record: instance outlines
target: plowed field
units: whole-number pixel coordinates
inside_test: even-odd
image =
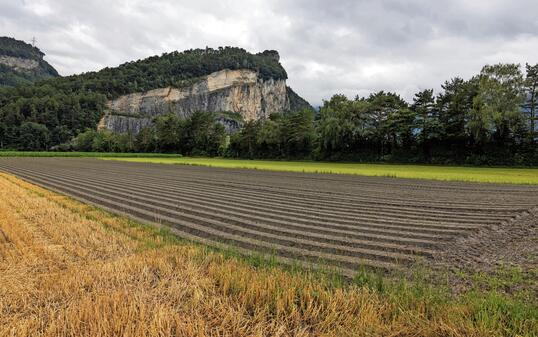
[[[34,183],[139,219],[169,226],[179,236],[212,245],[228,244],[243,250],[274,254],[285,262],[298,260],[338,267],[344,274],[352,275],[362,266],[391,270],[401,268],[421,257],[427,259],[457,248],[462,238],[471,237],[486,229],[516,225],[519,218],[533,212],[538,204],[538,186],[480,184],[337,175],[310,174],[135,163],[67,158],[0,158],[0,169]],[[479,246],[491,244],[486,241],[475,243]]]

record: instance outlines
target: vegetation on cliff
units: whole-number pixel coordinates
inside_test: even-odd
[[[113,68],[105,68],[97,72],[90,72],[79,75],[71,76],[49,82],[50,85],[63,92],[84,91],[89,91],[101,93],[109,99],[136,92],[142,92],[154,89],[168,87],[184,87],[186,82],[225,69],[235,70],[240,69],[249,69],[257,72],[261,78],[268,79],[283,80],[287,79],[287,73],[278,61],[278,52],[267,52],[252,54],[241,48],[227,47],[217,49],[210,48],[189,50],[182,52],[175,51],[158,56],[153,56],[139,61],[129,62]]]
[[[16,69],[12,66],[0,62],[0,86],[14,86],[23,84],[27,84],[59,76],[56,70],[49,64],[43,60],[45,54],[35,47],[22,41],[7,37],[0,37],[0,58],[15,58],[24,61],[35,61],[37,65],[35,68],[29,69]]]
[[[74,137],[88,129],[94,129],[104,112],[106,100],[126,94],[170,86],[180,87],[195,79],[223,69],[249,69],[258,72],[261,78],[268,79],[282,80],[287,78],[287,74],[281,65],[276,50],[253,54],[239,48],[226,47],[217,49],[208,48],[169,53],[133,62],[129,62],[114,68],[106,68],[100,71],[49,80],[32,85],[20,86],[13,88],[0,88],[0,148],[42,150],[68,142]]]

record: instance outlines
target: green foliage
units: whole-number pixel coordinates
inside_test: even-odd
[[[155,120],[155,130],[157,142],[159,149],[165,152],[177,152],[181,148],[184,135],[186,128],[185,122],[176,115],[172,114],[160,116]]]
[[[534,65],[526,64],[526,77],[524,85],[525,85],[527,97],[523,106],[525,115],[529,122],[529,126],[530,130],[529,134],[529,138],[532,143],[534,143],[536,139],[536,127],[538,123],[538,116],[537,112],[538,108],[538,64]]]
[[[275,114],[266,119],[244,123],[238,114],[223,111],[216,115],[200,111],[186,120],[172,115],[159,116],[152,127],[143,130],[137,135],[114,135],[104,132],[91,131],[105,112],[107,100],[124,94],[168,86],[181,86],[195,79],[221,69],[253,69],[265,78],[283,79],[287,77],[276,52],[268,51],[253,55],[242,49],[228,47],[216,49],[201,49],[171,53],[76,76],[46,81],[35,85],[0,89],[0,149],[77,149],[89,151],[172,152],[188,155],[226,156],[244,158],[285,158],[331,160],[418,162],[446,164],[495,165],[538,165],[538,149],[535,145],[538,74],[538,66],[528,66],[526,79],[516,64],[501,64],[484,67],[480,74],[468,80],[453,78],[442,85],[443,91],[436,96],[431,88],[416,94],[410,105],[397,94],[383,91],[351,99],[337,94],[324,103],[317,114],[288,87],[290,106],[301,109],[291,113]],[[243,124],[240,132],[227,136],[221,124],[214,123],[216,119],[233,121],[238,126]]]
[[[216,49],[208,48],[169,53],[133,62],[129,62],[114,68],[106,68],[97,72],[90,72],[79,75],[52,79],[32,85],[25,85],[12,88],[0,88],[0,130],[5,130],[0,136],[0,148],[23,149],[29,144],[20,144],[22,123],[29,122],[43,124],[51,134],[47,147],[58,146],[88,129],[93,129],[104,114],[107,100],[126,94],[170,86],[180,87],[189,83],[195,79],[223,69],[248,69],[258,72],[263,79],[287,79],[287,74],[278,61],[278,52],[268,51],[257,54],[251,54],[240,48],[227,47]],[[165,144],[159,148],[148,141],[140,143],[144,150],[152,149],[168,151],[168,147],[175,148],[177,144]],[[194,144],[187,144],[186,152],[196,151],[203,147],[200,143],[216,141],[197,138]],[[16,54],[14,47],[6,46],[11,54]],[[213,155],[217,152],[215,148],[206,153]],[[39,53],[33,49],[27,53]],[[96,147],[111,145],[100,144]]]
[[[432,142],[440,137],[441,129],[438,113],[435,103],[435,98],[433,94],[433,89],[428,89],[416,94],[414,98],[412,108],[415,120],[415,129],[419,134],[417,139],[422,145],[424,158],[428,160],[431,158],[431,150]]]
[[[21,126],[18,141],[22,150],[43,150],[47,149],[50,141],[50,135],[49,131],[45,125],[37,123],[31,122],[24,122]]]
[[[174,152],[189,155],[200,155],[215,156],[220,154],[225,143],[226,134],[223,126],[216,122],[216,114],[205,112],[196,112],[190,118],[183,119],[173,114],[160,116],[156,119],[155,128],[155,136],[149,136],[149,130],[144,130],[144,138],[155,138],[155,147],[158,151],[167,152]]]
[[[243,127],[240,132],[236,133],[232,135],[230,140],[230,144],[227,155],[234,157],[238,157],[247,158],[251,159],[257,157],[264,157],[264,154],[258,152],[257,144],[257,140],[260,127],[262,122],[260,121],[248,121]]]
[[[216,156],[220,154],[226,135],[224,127],[219,123],[215,123],[215,116],[213,113],[203,112],[195,112],[190,118],[186,119],[181,140],[180,148],[182,153],[189,155]]]
[[[169,153],[179,153],[187,155],[196,155],[215,156],[221,154],[225,145],[226,135],[223,126],[216,122],[216,115],[211,113],[197,112],[189,118],[181,118],[173,114],[163,115],[156,118],[155,126],[143,129],[137,136],[128,133],[122,134],[116,134],[106,130],[97,131],[93,129],[89,129],[81,133],[68,144],[62,146],[60,150],[69,150],[93,152],[149,152],[153,151]]]
[[[367,134],[371,132],[367,118],[368,117],[367,110],[368,104],[363,100],[348,100],[344,95],[335,95],[328,101],[324,101],[324,106],[320,109],[319,120],[317,124],[317,152],[319,156],[326,158],[338,159],[338,156],[345,156],[356,151],[361,151],[360,142],[366,138]]]
[[[310,157],[313,149],[315,137],[314,120],[314,114],[312,110],[308,109],[292,113],[271,115],[269,119],[256,121],[247,122],[243,127],[241,131],[233,135],[231,139],[227,155],[247,158],[306,158]]]
[[[519,65],[513,64],[498,64],[491,66],[485,66],[482,70],[479,81],[479,91],[473,102],[474,107],[471,111],[470,121],[468,125],[471,133],[477,142],[482,142],[494,139],[500,142],[504,142],[514,137],[522,123],[521,105],[523,104],[523,77]]]
[[[290,111],[300,111],[306,109],[312,110],[312,106],[305,100],[296,93],[289,87],[286,87],[288,97],[290,106]]]
[[[39,49],[31,45],[19,40],[9,37],[0,37],[0,55],[37,60],[42,58],[45,55]]]
[[[401,149],[409,147],[412,140],[413,116],[407,105],[398,95],[381,91],[364,98],[357,97],[351,100],[342,95],[335,95],[328,101],[324,102],[324,106],[320,110],[320,117],[317,124],[317,154],[319,158],[335,160],[344,159],[354,159],[358,157],[367,158],[381,158],[388,153],[394,153]]]
[[[283,137],[282,133],[283,131],[281,125],[278,121],[272,120],[271,119],[263,123],[259,129],[256,136],[256,145],[259,149],[259,152],[264,154],[269,157],[278,157],[283,155],[282,150],[282,141]]]
[[[53,86],[58,90],[65,92],[86,91],[96,92],[106,95],[108,99],[131,93],[166,87],[181,87],[189,84],[194,79],[225,69],[248,69],[258,72],[263,79],[286,79],[287,75],[284,69],[272,55],[261,53],[252,55],[242,48],[226,47],[217,49],[210,48],[189,50],[181,52],[166,53],[160,56],[154,56],[138,61],[126,63],[114,68],[106,68],[96,72],[89,72],[84,74],[48,81],[49,85]]]
[[[458,161],[462,160],[461,156],[463,156],[461,149],[466,146],[469,138],[467,123],[468,117],[473,105],[473,100],[478,92],[478,78],[475,77],[470,80],[466,81],[460,78],[455,78],[445,82],[442,86],[443,92],[437,98],[436,104],[439,115],[439,122],[441,125],[441,136],[439,140],[439,144],[444,150],[448,157],[454,158]]]
[[[134,150],[137,152],[152,152],[156,151],[159,146],[158,139],[155,130],[155,128],[145,128],[140,131],[136,136],[134,146]]]
[[[314,145],[315,133],[313,122],[314,116],[313,112],[309,109],[304,109],[304,110],[289,114],[281,118],[282,128],[281,134],[284,136],[283,139],[285,146],[285,154],[287,157],[300,158],[305,158],[310,156]]]
[[[300,115],[281,116],[246,124],[241,133],[233,136],[228,155],[245,158],[312,158],[320,160],[341,160],[449,163],[479,165],[538,165],[538,149],[533,145],[534,137],[532,130],[537,99],[533,97],[538,81],[538,77],[529,65],[525,91],[523,77],[518,65],[512,64],[485,66],[480,75],[466,81],[456,77],[443,85],[444,91],[436,97],[431,89],[424,90],[416,94],[411,106],[396,94],[381,91],[367,96],[350,99],[342,95],[335,95],[323,104],[313,123],[314,130],[308,128],[307,119],[296,122]],[[302,147],[296,135],[306,135],[306,146]],[[524,95],[531,97],[525,105]]]

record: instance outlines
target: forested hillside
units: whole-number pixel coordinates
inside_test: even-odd
[[[254,69],[263,79],[286,79],[287,75],[275,51],[251,54],[240,48],[227,47],[216,49],[203,49],[175,52],[80,75],[48,80],[37,84],[0,89],[0,148],[28,150],[62,149],[67,150],[141,152],[174,152],[189,155],[218,155],[247,158],[283,158],[333,160],[416,162],[492,165],[538,165],[537,134],[537,108],[538,66],[510,64],[486,65],[480,73],[470,79],[452,78],[444,83],[439,94],[429,88],[417,93],[411,102],[407,102],[396,93],[380,91],[367,96],[350,98],[337,94],[325,102],[317,114],[307,103],[289,88],[288,96],[294,112],[286,114],[274,114],[269,118],[246,123],[240,132],[228,136],[215,121],[219,116],[202,111],[188,118],[166,115],[158,117],[154,124],[137,134],[114,134],[107,131],[96,131],[95,126],[106,110],[106,101],[126,94],[170,86],[183,87],[192,84],[196,79],[222,69]]]
[[[106,68],[100,71],[49,80],[32,85],[20,86],[13,88],[0,88],[0,148],[43,150],[67,142],[87,129],[94,129],[104,112],[107,100],[126,94],[170,86],[175,87],[187,86],[201,77],[223,69],[248,69],[256,71],[263,79],[287,79],[287,74],[279,62],[279,54],[275,51],[266,51],[255,55],[239,48],[226,47],[217,49],[200,49],[169,53],[133,62],[129,62],[114,68]]]
[[[24,42],[8,37],[0,37],[0,86],[14,86],[23,84],[27,84],[59,76],[56,70],[49,64],[43,60],[44,54],[37,48]]]
[[[318,114],[308,109],[289,114],[275,114],[266,119],[246,123],[241,131],[228,137],[220,127],[215,127],[209,114],[197,114],[189,119],[180,119],[174,116],[161,116],[154,127],[146,128],[138,135],[116,135],[106,132],[88,131],[69,148],[88,151],[128,151],[173,152],[189,155],[220,155],[243,158],[313,159],[322,160],[409,162],[419,163],[490,165],[538,165],[538,154],[536,124],[538,66],[527,66],[525,75],[517,64],[499,64],[484,67],[481,73],[467,80],[457,77],[445,82],[437,96],[431,88],[416,94],[412,102],[408,103],[395,93],[380,91],[365,97],[348,98],[337,94],[324,103]]]

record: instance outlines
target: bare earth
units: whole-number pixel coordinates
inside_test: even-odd
[[[403,269],[419,260],[435,265],[453,267],[475,271],[490,271],[502,264],[520,267],[524,270],[538,267],[538,186],[481,184],[354,176],[309,174],[118,162],[72,158],[1,158],[0,169],[36,184],[141,220],[169,226],[178,236],[212,245],[231,245],[240,250],[274,254],[284,262],[301,261],[312,264],[325,264],[338,268],[346,275],[352,276],[360,266],[365,266],[389,271]]]

